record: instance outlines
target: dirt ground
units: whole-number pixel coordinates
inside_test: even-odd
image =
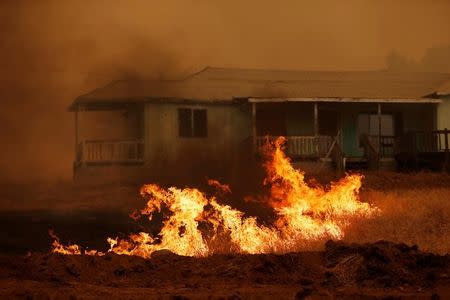
[[[378,216],[350,225],[346,230],[342,243],[329,242],[315,251],[280,255],[216,255],[203,259],[182,257],[163,251],[148,261],[135,257],[126,257],[109,254],[103,257],[49,255],[51,241],[47,230],[54,229],[64,243],[77,243],[82,246],[102,250],[107,250],[106,237],[123,236],[142,230],[153,233],[159,232],[155,222],[136,222],[128,216],[135,209],[143,208],[146,201],[139,196],[139,187],[130,185],[81,186],[66,182],[43,184],[2,184],[0,190],[0,298],[39,299],[95,299],[108,297],[114,299],[173,298],[271,298],[331,298],[379,298],[388,297],[436,299],[450,298],[450,260],[447,255],[450,251],[450,175],[437,173],[402,174],[398,173],[366,173],[361,192],[361,200],[377,206],[381,212]],[[246,211],[249,215],[264,216],[266,210],[257,203],[243,203],[237,201],[231,205]],[[324,175],[314,179],[321,183],[336,179],[336,175]],[[234,199],[242,199],[236,194]]]
[[[181,257],[165,250],[155,253],[150,260],[127,256],[107,255],[103,257],[83,256],[67,256],[51,254],[34,254],[26,256],[4,256],[0,258],[0,298],[5,299],[19,298],[32,299],[146,299],[150,298],[193,299],[209,298],[218,299],[271,299],[275,298],[288,299],[326,299],[330,298],[351,299],[372,299],[376,298],[403,299],[416,298],[433,299],[447,299],[450,295],[450,256],[442,256],[421,252],[415,247],[381,241],[376,243],[359,245],[328,241],[323,252],[308,252],[279,255],[215,255],[204,258]]]

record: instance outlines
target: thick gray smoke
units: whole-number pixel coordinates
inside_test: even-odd
[[[0,110],[1,131],[0,180],[49,180],[70,178],[73,155],[73,121],[66,109],[75,97],[110,81],[122,78],[156,78],[180,76],[200,69],[207,65],[248,68],[347,70],[386,69],[386,56],[393,50],[408,58],[406,64],[391,58],[389,65],[423,64],[437,71],[441,63],[438,45],[450,45],[450,1],[444,0],[358,0],[342,1],[326,0],[308,1],[290,0],[277,3],[268,0],[230,1],[188,1],[178,0],[156,1],[133,0],[127,1],[107,1],[49,0],[33,1],[6,0],[0,2],[0,97],[2,106]]]

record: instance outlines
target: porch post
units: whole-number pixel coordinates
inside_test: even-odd
[[[379,146],[379,152],[381,148],[381,103],[378,103],[377,106],[378,123],[378,130]]]
[[[78,127],[79,119],[78,112],[79,114],[79,106],[77,105],[75,109],[74,123],[75,129],[75,157],[77,160],[77,155],[79,139],[79,135],[78,131],[79,131]]]
[[[316,102],[314,102],[314,136],[316,136],[316,138],[319,134],[319,130],[318,115],[318,103]]]
[[[380,164],[380,158],[382,155],[381,151],[382,149],[381,141],[382,143],[381,133],[381,103],[378,103],[377,107],[378,123],[378,155],[377,166],[377,170],[379,170]]]
[[[314,102],[314,126],[315,146],[315,151],[318,158],[319,158],[320,154],[319,153],[319,141],[318,137],[319,133],[318,112],[318,103],[316,102]]]
[[[85,148],[85,143],[83,133],[83,113],[86,109],[85,105],[80,103],[77,107],[76,115],[77,121],[76,119],[77,124],[76,129],[76,155],[79,165],[83,165],[84,164]]]
[[[443,166],[443,171],[450,171],[450,155],[449,140],[448,135],[449,137],[450,132],[446,127],[444,130],[445,154],[445,160]],[[439,134],[438,136],[440,136]]]
[[[255,104],[253,101],[251,110],[252,116],[252,125],[251,123],[252,129],[252,148],[253,154],[256,153],[257,147],[257,137],[256,118],[256,102]]]

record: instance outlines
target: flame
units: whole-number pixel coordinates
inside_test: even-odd
[[[95,256],[95,255],[99,256],[103,256],[104,254],[103,252],[95,250],[82,250],[80,246],[75,244],[70,244],[66,246],[60,243],[59,237],[56,235],[52,229],[48,230],[50,236],[53,240],[52,245],[52,252],[55,253],[67,255],[83,255],[81,254]]]
[[[263,183],[270,188],[270,193],[262,199],[274,210],[277,219],[270,225],[261,225],[255,217],[248,217],[242,212],[227,205],[220,204],[215,197],[208,198],[204,193],[194,188],[181,189],[174,187],[165,189],[155,184],[144,185],[139,193],[148,200],[146,207],[138,213],[133,213],[133,219],[140,215],[147,216],[150,221],[154,213],[161,213],[164,207],[171,213],[166,216],[160,233],[155,237],[145,232],[130,235],[128,239],[107,238],[111,252],[124,255],[134,255],[148,258],[156,251],[166,249],[183,256],[206,256],[216,252],[259,253],[282,253],[301,250],[308,246],[325,239],[341,239],[344,235],[344,228],[354,219],[373,216],[379,210],[359,200],[359,190],[361,186],[362,176],[357,174],[348,175],[328,188],[321,186],[310,187],[305,181],[305,174],[293,167],[283,151],[284,138],[279,138],[272,142],[267,142],[264,151],[267,158],[264,165],[267,175]],[[51,234],[54,239],[52,252],[66,254],[104,255],[93,250],[83,252],[78,245],[62,246],[57,237]],[[220,192],[230,194],[230,188],[215,180],[208,180],[209,184]]]
[[[306,184],[304,172],[294,169],[282,149],[285,139],[279,138],[274,142],[274,149],[268,153],[269,158],[265,164],[267,175],[264,183],[271,186],[268,202],[274,209],[279,217],[275,225],[293,240],[304,239],[316,239],[328,235],[332,238],[339,239],[343,237],[342,225],[346,222],[346,217],[363,216],[368,216],[375,211],[368,204],[359,201],[358,193],[361,186],[362,175],[348,175],[337,183],[332,184],[329,190],[321,186],[312,188]]]

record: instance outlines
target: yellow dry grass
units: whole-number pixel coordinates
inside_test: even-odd
[[[365,191],[361,196],[362,200],[370,203],[376,206],[380,209],[380,214],[370,219],[360,220],[356,223],[351,224],[346,233],[345,240],[351,242],[372,242],[380,240],[386,240],[418,245],[420,249],[440,254],[450,253],[450,188],[422,188],[414,189],[398,189],[386,191],[374,190]]]
[[[363,182],[363,190],[360,200],[369,202],[380,209],[380,213],[372,218],[368,219],[349,220],[349,227],[346,227],[344,241],[360,243],[384,240],[406,243],[410,245],[416,244],[423,250],[441,254],[450,253],[450,183],[449,176],[440,174],[405,174],[373,175],[369,174]],[[145,205],[145,199],[138,196],[138,186],[113,186],[109,185],[92,187],[80,187],[67,183],[55,185],[41,185],[37,186],[25,185],[21,186],[3,185],[0,194],[0,211],[48,210],[55,212],[60,212],[84,210],[93,210],[124,211],[128,213]]]

